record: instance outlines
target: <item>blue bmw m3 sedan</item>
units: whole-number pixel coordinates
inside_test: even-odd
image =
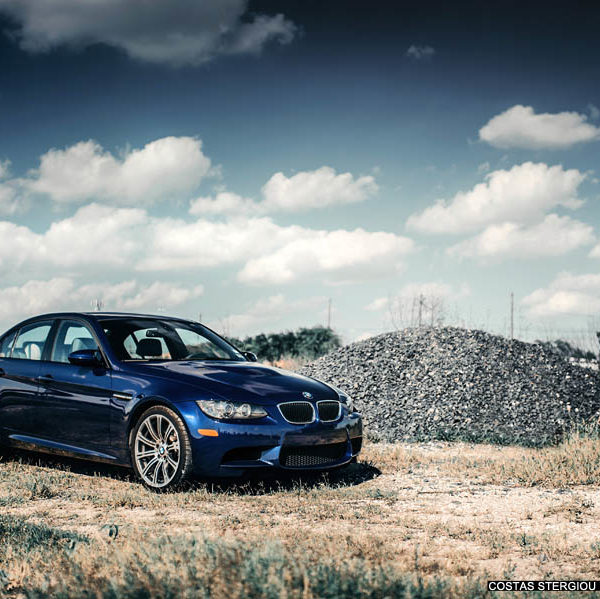
[[[240,351],[204,325],[186,320],[156,316],[95,312],[46,314],[19,323],[0,338],[0,443],[132,467],[142,483],[155,490],[171,489],[194,476],[210,477],[239,476],[256,468],[316,470],[338,467],[351,461],[360,451],[362,443],[362,421],[348,394],[317,380],[257,363],[254,354]]]

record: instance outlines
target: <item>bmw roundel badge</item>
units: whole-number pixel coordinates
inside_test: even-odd
[[[310,392],[304,391],[302,394],[304,398],[308,400],[313,399],[313,395]]]

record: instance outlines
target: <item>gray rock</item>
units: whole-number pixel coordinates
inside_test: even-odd
[[[597,421],[600,414],[600,373],[596,370],[581,367],[536,344],[507,339],[480,331],[451,328],[414,328],[385,334],[346,346],[303,367],[300,372],[336,385],[353,396],[357,408],[364,416],[367,433],[371,438],[386,441],[424,441],[434,439],[461,439],[470,441],[541,446],[557,442],[575,425]]]

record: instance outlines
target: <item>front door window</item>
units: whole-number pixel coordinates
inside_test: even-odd
[[[92,333],[88,327],[79,321],[75,321],[65,320],[60,323],[56,336],[50,359],[52,362],[69,363],[68,356],[73,352],[86,349],[98,350],[98,345]]]

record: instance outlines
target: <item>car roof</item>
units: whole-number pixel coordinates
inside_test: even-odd
[[[141,317],[146,318],[176,320],[189,321],[189,319],[179,317],[175,317],[164,314],[153,314],[137,313],[115,312],[102,311],[102,312],[93,311],[91,312],[86,312],[80,313],[87,316],[96,317],[129,318],[134,317],[139,318]]]
[[[41,320],[53,318],[68,318],[72,317],[105,318],[145,318],[167,320],[175,320],[187,322],[191,320],[178,317],[174,317],[166,315],[136,313],[116,312],[105,312],[90,311],[86,312],[59,312],[36,315],[22,322],[27,322],[35,320]]]

